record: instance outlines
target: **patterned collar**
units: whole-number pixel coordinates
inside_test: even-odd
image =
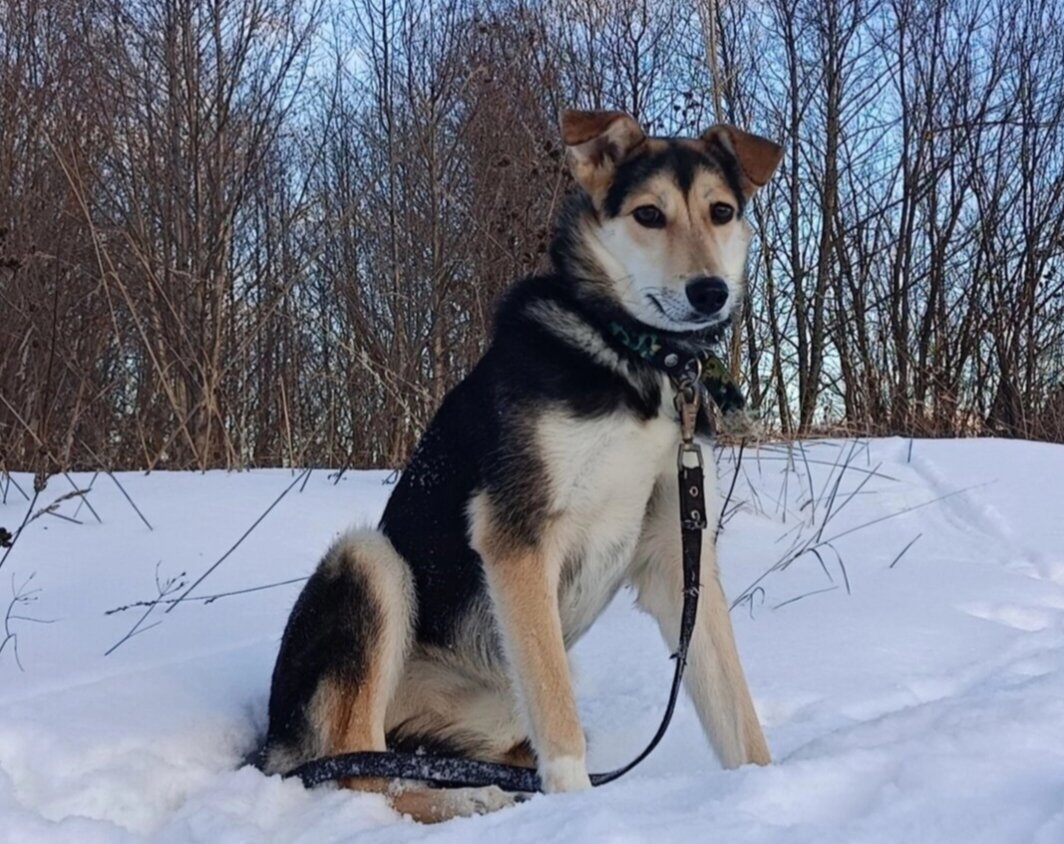
[[[614,320],[608,327],[612,337],[632,355],[642,360],[652,367],[674,379],[696,363],[701,364],[701,382],[724,415],[745,408],[745,399],[723,359],[709,347],[696,351],[680,348],[661,335],[651,330],[633,331]]]

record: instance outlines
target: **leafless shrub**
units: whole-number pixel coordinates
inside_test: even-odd
[[[626,108],[655,132],[694,131],[724,119],[785,141],[786,163],[755,204],[749,302],[735,322],[731,360],[770,431],[791,437],[820,434],[999,435],[1064,440],[1064,214],[1064,7],[1027,0],[770,0],[761,4],[699,0],[404,1],[200,0],[0,0],[0,466],[50,475],[72,468],[193,468],[274,465],[392,466],[400,464],[447,389],[467,372],[487,341],[494,301],[514,278],[544,266],[553,214],[569,185],[555,126],[562,105]]]
[[[29,588],[34,578],[33,573],[21,582],[17,582],[14,574],[11,579],[11,599],[5,612],[3,624],[3,637],[0,641],[0,656],[9,646],[19,671],[25,671],[19,651],[19,634],[18,627],[23,624],[54,624],[54,619],[43,619],[28,614],[30,608],[39,598],[40,588]]]

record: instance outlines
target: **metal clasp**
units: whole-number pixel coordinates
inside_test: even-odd
[[[675,383],[676,394],[674,400],[678,414],[681,428],[681,442],[678,449],[677,458],[678,468],[682,470],[686,465],[685,458],[689,455],[694,457],[699,468],[703,467],[703,459],[700,446],[694,441],[697,420],[702,398],[702,391],[700,382],[701,370],[701,362],[696,360],[687,369]]]
[[[677,459],[677,467],[681,470],[689,467],[684,458],[691,454],[695,459],[698,468],[704,468],[703,457],[701,447],[697,443],[691,442],[682,442],[678,448]],[[694,468],[693,464],[690,468]]]
[[[674,403],[680,420],[682,441],[688,443],[693,441],[702,394],[700,381],[702,366],[700,361],[694,360],[682,375],[674,381],[675,391]]]

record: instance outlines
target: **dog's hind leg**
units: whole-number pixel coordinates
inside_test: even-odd
[[[386,750],[385,716],[409,655],[415,609],[410,569],[384,535],[374,530],[347,533],[330,549],[298,599],[286,627],[272,681],[268,733],[263,766],[268,773],[286,771],[309,759],[350,752]],[[440,790],[371,778],[351,778],[339,784],[356,790],[387,793],[396,810],[427,823],[487,811],[514,802],[498,789]]]
[[[264,769],[270,772],[287,770],[309,759],[347,749],[384,749],[384,710],[393,693],[408,652],[413,620],[413,596],[409,568],[381,533],[369,530],[348,532],[331,547],[303,589],[287,621],[272,679]]]

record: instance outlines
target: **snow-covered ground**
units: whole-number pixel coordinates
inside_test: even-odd
[[[534,799],[497,814],[422,828],[394,814],[381,797],[323,788],[313,791],[239,765],[263,724],[270,669],[296,583],[207,602],[196,598],[306,576],[332,537],[347,523],[376,519],[389,491],[383,472],[346,473],[338,482],[323,469],[299,480],[240,545],[171,613],[155,607],[131,638],[106,655],[143,616],[144,607],[107,611],[189,585],[217,561],[297,477],[288,471],[124,474],[117,478],[154,529],[149,531],[109,476],[97,477],[84,503],[72,497],[29,524],[0,572],[0,616],[16,590],[28,599],[12,608],[8,640],[0,654],[0,842],[209,842],[460,841],[489,836],[498,841],[945,842],[1064,843],[1064,447],[1009,441],[827,441],[747,451],[720,547],[726,590],[740,601],[732,612],[746,669],[776,764],[724,772],[713,759],[685,700],[664,743],[643,766],[619,782],[591,792]],[[574,652],[580,706],[589,735],[591,768],[601,770],[624,761],[641,747],[658,722],[672,665],[654,627],[623,592]],[[11,485],[0,508],[0,525],[15,530],[28,503]],[[64,478],[53,478],[36,505],[47,506],[72,488]],[[731,478],[734,454],[720,466],[725,489]],[[87,489],[93,476],[79,473],[71,481]],[[14,476],[30,495],[31,478]]]

